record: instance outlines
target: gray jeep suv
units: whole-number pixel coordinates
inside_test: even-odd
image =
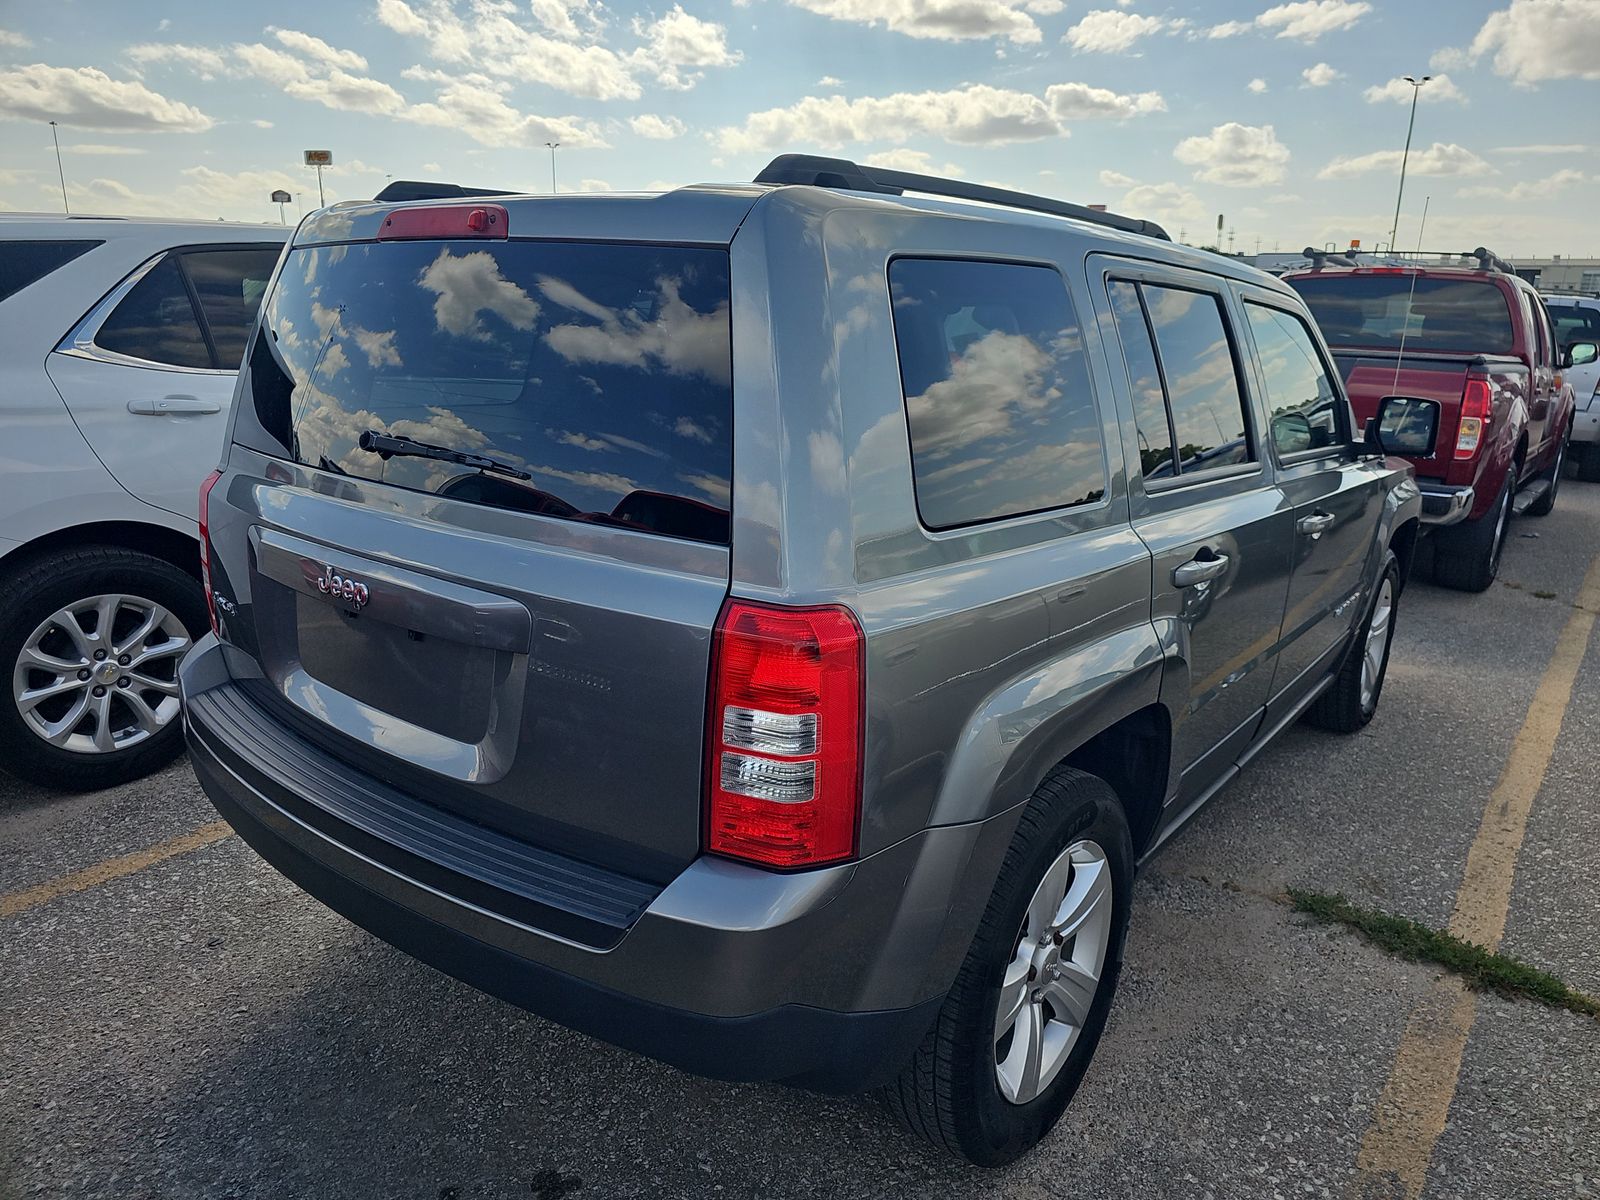
[[[193,765],[217,808],[259,854],[314,896],[419,959],[552,1019],[707,1076],[877,1090],[913,1131],[980,1165],[1014,1160],[1051,1128],[1082,1078],[1114,998],[1136,867],[1276,734],[1303,714],[1342,732],[1365,725],[1376,706],[1420,510],[1414,483],[1374,448],[1419,415],[1396,409],[1362,443],[1323,344],[1297,295],[1264,274],[1169,242],[1157,226],[1042,199],[824,159],[785,155],[751,185],[686,188],[658,196],[475,197],[334,207],[306,219],[280,265],[245,360],[225,461],[205,487],[202,523],[214,631],[184,660],[182,685]]]

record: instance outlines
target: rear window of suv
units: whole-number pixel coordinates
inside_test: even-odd
[[[715,543],[728,541],[732,410],[728,256],[724,250],[665,246],[517,241],[422,241],[319,246],[289,253],[249,360],[257,420],[301,462],[318,468],[468,502]],[[479,457],[480,465],[362,450],[359,443],[364,431]]]
[[[1286,279],[1305,300],[1329,345],[1398,349],[1403,338],[1408,350],[1471,353],[1511,353],[1514,348],[1513,316],[1503,291],[1488,279],[1427,277],[1408,272],[1382,275],[1330,274]]]

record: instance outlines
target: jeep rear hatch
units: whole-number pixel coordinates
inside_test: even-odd
[[[641,876],[666,879],[700,851],[703,728],[711,633],[727,589],[732,408],[728,254],[724,247],[522,240],[469,232],[433,241],[421,225],[403,239],[316,245],[288,252],[247,364],[231,468],[250,482],[212,494],[213,565],[238,604],[223,616],[224,635],[258,659],[262,702],[321,745],[404,791],[504,833]],[[223,532],[215,514],[226,490],[234,533]]]

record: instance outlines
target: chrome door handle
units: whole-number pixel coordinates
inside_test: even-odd
[[[1179,588],[1189,587],[1218,578],[1228,569],[1229,559],[1227,555],[1215,554],[1206,559],[1196,558],[1177,567],[1172,572],[1172,583]]]
[[[197,414],[208,414],[221,412],[221,406],[219,402],[203,400],[191,395],[175,394],[152,400],[130,400],[126,406],[130,413],[138,415],[164,415],[176,413]]]
[[[1310,536],[1314,539],[1318,538],[1329,528],[1334,524],[1336,518],[1331,514],[1320,512],[1315,512],[1297,521],[1297,528],[1299,532]]]

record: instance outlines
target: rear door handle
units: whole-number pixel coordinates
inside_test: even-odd
[[[126,406],[128,411],[133,414],[158,416],[178,413],[191,414],[208,414],[221,412],[221,403],[201,399],[192,395],[174,394],[153,400],[130,400]]]
[[[1210,557],[1202,558],[1198,557],[1175,568],[1172,573],[1173,584],[1180,588],[1189,587],[1218,578],[1227,570],[1230,558],[1226,555],[1213,553]]]
[[[1334,515],[1322,512],[1315,512],[1297,521],[1297,528],[1299,532],[1310,536],[1314,539],[1319,538],[1336,521]]]

